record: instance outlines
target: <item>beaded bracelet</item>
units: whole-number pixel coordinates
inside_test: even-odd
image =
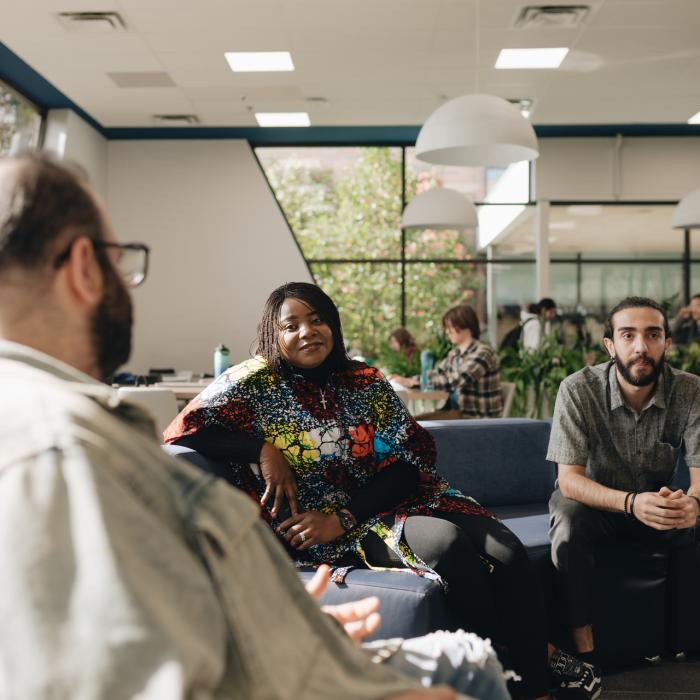
[[[638,494],[637,492],[633,492],[630,503],[629,511],[630,509],[629,517],[634,519],[638,519],[635,513],[634,512],[634,505],[636,497]]]
[[[629,501],[633,493],[632,491],[631,491],[627,493],[625,497],[623,510],[626,517],[630,517],[629,506]]]

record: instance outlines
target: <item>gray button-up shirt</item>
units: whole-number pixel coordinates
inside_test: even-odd
[[[625,402],[618,384],[614,364],[610,362],[583,369],[568,377],[561,385],[557,396],[547,459],[562,464],[586,466],[586,476],[603,485],[621,490],[654,491],[672,481],[679,451],[683,446],[687,465],[700,468],[700,377],[666,366],[658,382],[654,393],[644,410],[638,415]]]

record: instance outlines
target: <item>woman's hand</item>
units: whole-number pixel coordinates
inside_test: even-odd
[[[323,544],[333,541],[344,534],[344,530],[337,516],[319,511],[311,510],[292,516],[281,523],[278,532],[291,546],[301,551],[317,544]]]
[[[282,506],[284,497],[288,501],[292,515],[298,515],[297,488],[296,481],[290,466],[279,449],[265,441],[260,453],[260,470],[267,486],[260,502],[263,506],[274,496],[273,506],[270,510],[272,517],[276,516]]]

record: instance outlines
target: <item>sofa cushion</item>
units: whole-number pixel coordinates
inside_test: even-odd
[[[329,583],[321,599],[321,604],[336,604],[355,601],[368,596],[375,596],[379,597],[382,623],[379,631],[369,639],[420,636],[439,629],[450,629],[445,597],[441,585],[434,581],[404,570],[378,571],[357,568],[349,571],[343,584]],[[300,569],[300,576],[304,582],[308,581],[314,574],[313,569]]]
[[[475,420],[427,421],[422,424],[433,436],[437,445],[437,459],[438,469],[451,485],[488,507],[529,504],[547,504],[555,483],[555,465],[545,460],[550,432],[550,421],[523,419],[477,419]]]

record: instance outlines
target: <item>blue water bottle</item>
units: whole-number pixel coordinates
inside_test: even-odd
[[[432,383],[428,375],[428,371],[433,369],[435,360],[433,353],[428,350],[423,350],[420,355],[421,366],[420,385],[422,391],[426,391],[432,388]]]
[[[230,365],[230,355],[229,350],[225,345],[221,344],[215,348],[214,357],[214,377],[217,377],[225,371]]]

